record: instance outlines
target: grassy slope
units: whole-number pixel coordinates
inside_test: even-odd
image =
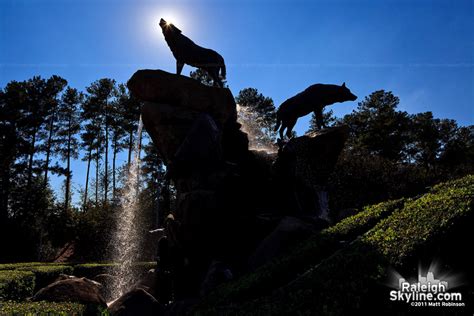
[[[433,248],[447,240],[454,238],[455,243],[459,244],[459,237],[468,236],[471,223],[473,222],[474,176],[467,176],[461,179],[435,186],[426,194],[417,199],[401,200],[383,203],[367,208],[361,213],[347,219],[305,242],[290,255],[272,262],[252,273],[221,287],[206,298],[195,312],[203,314],[223,313],[250,314],[292,314],[296,312],[304,314],[344,315],[356,309],[369,309],[368,297],[375,297],[380,290],[376,285],[384,281],[390,267],[401,268],[421,253]],[[340,240],[351,240],[359,234],[365,232],[352,242],[341,245]]]

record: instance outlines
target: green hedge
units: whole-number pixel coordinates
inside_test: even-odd
[[[322,259],[342,247],[344,243],[352,240],[375,225],[380,220],[388,216],[393,212],[403,207],[405,200],[403,199],[393,200],[366,207],[359,213],[351,217],[345,219],[333,226],[310,238],[304,242],[288,255],[283,257],[277,258],[265,265],[259,268],[253,273],[246,275],[235,281],[223,285],[213,292],[204,300],[203,305],[213,305],[231,301],[236,302],[264,295],[270,292],[275,288],[285,284],[299,274],[303,272],[312,265],[317,264]]]
[[[53,282],[58,278],[60,274],[73,275],[74,268],[70,266],[64,265],[43,265],[41,266],[24,267],[16,270],[21,271],[32,271],[35,275],[35,291],[36,291],[44,287]]]
[[[48,302],[44,301],[36,302],[0,302],[0,315],[24,315],[47,316],[70,316],[83,315],[85,311],[85,306],[77,303],[63,302],[65,303]]]
[[[117,266],[118,268],[118,264],[114,263],[87,263],[83,264],[79,264],[74,266],[74,275],[75,275],[79,277],[84,277],[89,278],[91,279],[97,275],[106,273],[109,274],[113,274],[113,273]]]
[[[33,272],[28,271],[6,270],[4,271],[0,271],[0,301],[7,300],[21,300],[26,298],[32,296],[35,286],[35,276]]]
[[[79,264],[74,266],[74,275],[79,277],[83,277],[92,278],[100,274],[105,274],[103,273],[111,274],[115,274],[118,268],[118,263],[86,263],[84,264]],[[137,273],[143,273],[147,271],[156,267],[156,262],[136,262],[133,266]]]
[[[22,262],[20,263],[10,263],[0,264],[0,270],[15,270],[20,268],[38,266],[48,264],[50,263],[34,262]]]
[[[244,302],[237,307],[230,302],[212,305],[202,306],[195,312],[202,314],[228,313],[245,315],[254,314],[295,314],[348,315],[356,310],[369,311],[388,307],[388,293],[380,290],[377,285],[383,282],[391,265],[402,269],[403,264],[417,258],[418,254],[439,242],[449,240],[450,236],[461,233],[467,236],[474,217],[474,176],[468,176],[459,180],[449,182],[433,188],[430,192],[415,200],[407,201],[403,208],[394,212],[348,246],[332,254],[291,282],[266,296]],[[378,297],[383,292],[387,295]]]

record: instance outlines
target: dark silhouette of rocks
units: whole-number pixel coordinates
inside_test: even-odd
[[[291,195],[283,193],[281,196],[285,196],[288,200],[284,202],[289,208],[293,207],[300,216],[310,216],[323,219],[329,221],[327,199],[328,199],[326,186],[330,175],[334,168],[340,154],[349,135],[349,128],[346,126],[339,126],[318,131],[299,137],[293,138],[281,148],[275,166],[280,177],[281,189],[290,192],[295,192]]]
[[[42,301],[65,302],[77,302],[86,305],[86,314],[95,315],[98,307],[107,308],[106,302],[101,293],[101,284],[86,278],[79,278],[66,276],[59,280],[50,284],[47,286],[41,289],[32,297],[32,301]]]
[[[214,50],[202,47],[196,44],[190,39],[182,34],[182,31],[172,24],[167,22],[162,18],[159,23],[166,41],[171,50],[176,60],[177,75],[181,74],[182,69],[185,63],[186,64],[202,69],[208,73],[213,80],[214,84],[222,88],[223,84],[221,77],[225,80],[226,74],[226,69],[223,57]]]
[[[116,316],[133,316],[137,315],[144,316],[160,315],[164,315],[164,307],[151,295],[144,290],[145,289],[137,288],[126,293],[117,300],[110,305],[108,309],[111,315]]]
[[[255,251],[249,258],[249,265],[251,269],[255,269],[259,267],[274,258],[282,255],[289,251],[293,245],[304,240],[316,231],[314,225],[311,223],[295,217],[291,217],[283,217],[273,231],[264,238]]]
[[[236,105],[230,90],[206,86],[192,79],[158,70],[141,70],[136,72],[128,82],[129,89],[138,98],[145,102],[141,112],[144,126],[167,166],[167,176],[173,183],[176,190],[176,207],[166,220],[164,235],[158,245],[159,257],[158,268],[155,273],[156,287],[147,288],[162,305],[174,299],[174,303],[165,307],[170,314],[172,310],[184,311],[200,296],[210,292],[219,284],[232,277],[236,277],[282,254],[310,234],[327,226],[326,182],[347,137],[347,127],[328,129],[309,135],[292,139],[282,146],[278,154],[248,150],[248,136],[241,131],[237,118]]]
[[[316,116],[318,128],[323,127],[323,117],[322,112],[324,107],[339,102],[354,101],[358,98],[343,84],[341,86],[328,84],[316,84],[312,85],[303,91],[283,102],[278,109],[277,114],[277,124],[275,128],[275,131],[279,129],[280,138],[283,139],[284,130],[287,129],[286,136],[291,137],[292,130],[296,123],[298,118],[314,112]]]
[[[139,99],[146,102],[142,110],[142,118],[146,128],[166,163],[170,163],[174,155],[183,142],[197,117],[205,112],[211,118],[221,134],[225,124],[230,121],[235,122],[237,117],[235,101],[230,90],[206,86],[193,79],[168,73],[160,70],[138,70],[131,78],[127,84],[131,92]]]

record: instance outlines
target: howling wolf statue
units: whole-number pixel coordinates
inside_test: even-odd
[[[182,31],[172,24],[167,22],[163,19],[161,19],[159,24],[162,29],[165,39],[172,52],[172,53],[176,60],[177,74],[180,74],[185,64],[201,69],[207,72],[213,80],[214,84],[223,87],[222,79],[225,79],[226,74],[226,70],[223,57],[215,51],[211,49],[204,48],[196,44],[190,39],[182,34]]]
[[[329,84],[316,84],[312,85],[302,92],[288,99],[281,104],[277,111],[277,123],[275,129],[275,131],[279,130],[280,137],[283,141],[284,130],[287,129],[286,136],[291,137],[292,130],[296,123],[298,118],[313,112],[315,113],[318,130],[323,126],[323,117],[322,112],[324,107],[339,102],[354,101],[358,98],[343,83],[342,86]]]

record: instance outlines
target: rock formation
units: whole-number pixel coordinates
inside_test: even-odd
[[[325,130],[309,135],[292,139],[275,155],[249,150],[247,135],[241,131],[237,119],[235,102],[230,90],[205,86],[193,79],[157,70],[140,70],[135,73],[128,83],[129,89],[136,97],[145,102],[142,111],[143,123],[167,166],[167,174],[174,184],[177,194],[176,208],[167,220],[166,231],[167,239],[160,241],[162,267],[158,268],[157,279],[167,277],[159,274],[167,269],[173,279],[171,283],[167,281],[162,284],[174,283],[173,294],[175,300],[188,299],[212,290],[208,284],[217,284],[223,272],[216,272],[216,261],[234,277],[279,255],[291,245],[278,245],[287,235],[296,242],[319,228],[317,221],[327,217],[327,205],[325,197],[325,185],[347,137],[347,129],[342,127]],[[158,299],[160,303],[170,298],[168,294]],[[157,293],[169,292],[158,288]],[[304,232],[298,232],[298,228],[304,228]]]

